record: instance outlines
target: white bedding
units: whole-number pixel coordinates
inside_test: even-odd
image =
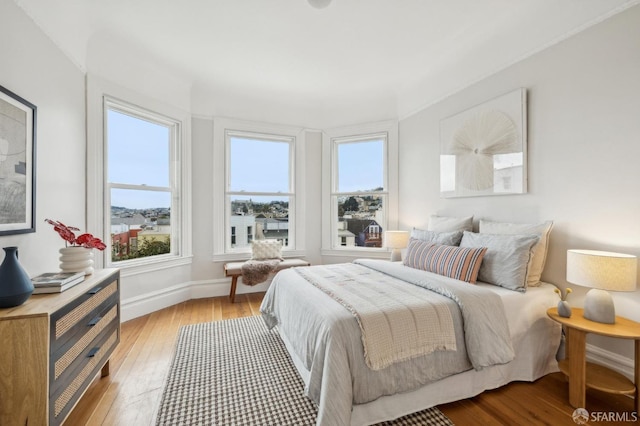
[[[480,287],[497,294],[504,305],[509,331],[516,356],[510,363],[483,368],[479,371],[472,369],[433,381],[417,389],[392,395],[380,397],[373,401],[359,404],[349,402],[356,397],[350,391],[345,393],[343,402],[352,405],[351,424],[363,425],[391,419],[432,406],[473,396],[485,390],[498,387],[515,380],[532,381],[552,371],[557,371],[555,356],[560,340],[560,326],[546,317],[546,310],[557,303],[557,295],[552,291],[555,287],[549,284],[544,284],[536,288],[530,288],[525,294],[486,284],[479,284]],[[278,328],[293,360],[305,383],[305,391],[309,392],[311,380],[309,368],[310,361],[308,353],[300,358],[300,346],[297,351],[288,334],[296,335],[295,325],[278,323]],[[283,301],[287,298],[282,294],[267,297],[275,307],[276,311],[283,307],[278,307],[278,301]],[[313,289],[309,291],[309,297],[316,301],[327,296]],[[333,301],[321,300],[327,305],[323,309],[334,310]],[[292,291],[299,291],[300,282],[297,282]],[[434,274],[424,273],[426,277]],[[322,416],[318,416],[320,424]]]

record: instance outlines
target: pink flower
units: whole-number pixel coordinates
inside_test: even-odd
[[[107,246],[99,239],[90,234],[86,233],[82,234],[77,237],[73,231],[79,231],[79,228],[67,226],[60,222],[48,219],[44,220],[53,226],[55,230],[65,242],[66,245],[89,248],[95,248],[99,250],[104,250]]]

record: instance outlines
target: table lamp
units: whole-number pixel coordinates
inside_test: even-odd
[[[408,243],[409,237],[409,231],[385,231],[385,247],[392,249],[390,261],[401,261],[401,249],[406,248]]]
[[[615,309],[612,297],[607,290],[618,291],[632,291],[636,290],[637,266],[637,256],[610,252],[587,250],[573,250],[567,250],[567,265],[566,278],[568,282],[579,285],[593,288],[587,293],[584,304],[584,317],[592,321],[609,324],[615,323]]]

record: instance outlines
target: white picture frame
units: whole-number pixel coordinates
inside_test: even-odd
[[[441,145],[440,166],[440,182],[441,198],[522,194],[527,192],[527,157],[526,88],[520,88],[441,120],[440,125],[440,141]]]

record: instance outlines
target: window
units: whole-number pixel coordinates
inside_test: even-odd
[[[336,213],[334,220],[337,225],[333,227],[335,246],[346,246],[347,236],[354,240],[354,247],[369,248],[382,248],[382,236],[381,232],[387,224],[386,215],[387,193],[385,172],[386,168],[386,134],[380,134],[353,138],[338,138],[333,140],[333,155],[335,164],[332,199],[332,204]]]
[[[294,248],[289,245],[289,233],[295,225],[294,220],[295,193],[293,187],[293,163],[295,137],[283,137],[250,132],[226,131],[227,166],[226,193],[227,251],[250,251],[251,242],[255,239],[273,239],[280,240],[285,248]],[[237,229],[246,232],[242,237],[237,235]]]
[[[305,192],[299,190],[305,187],[305,167],[295,167],[299,164],[305,165],[305,146],[306,132],[301,128],[225,118],[213,118],[213,209],[212,222],[213,262],[247,260],[251,255],[251,242],[263,238],[282,240],[284,256],[305,256]],[[236,242],[232,244],[231,227],[236,227]]]
[[[397,131],[397,122],[389,121],[345,128],[328,130],[323,137],[323,180],[322,213],[323,227],[330,232],[323,233],[322,248],[322,255],[351,256],[362,256],[363,251],[368,252],[367,256],[378,257],[388,256],[383,246],[384,231],[388,229],[397,229],[398,206]]]
[[[180,140],[180,122],[152,112],[118,101],[106,99],[104,104],[105,114],[106,181],[105,202],[105,215],[109,215],[111,251],[110,262],[120,265],[124,262],[133,262],[137,259],[165,256],[176,256],[180,254],[179,238],[181,226],[179,150]]]

